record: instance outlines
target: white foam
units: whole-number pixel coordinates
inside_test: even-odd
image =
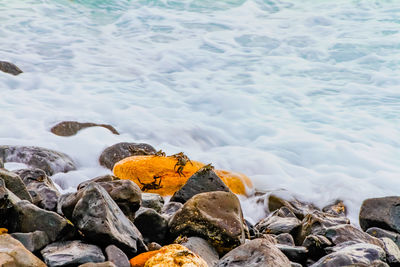
[[[399,194],[400,157],[399,152],[400,79],[398,73],[400,55],[398,21],[399,4],[394,2],[306,1],[261,1],[257,0],[219,1],[190,0],[180,1],[38,1],[3,1],[0,5],[2,24],[0,31],[0,59],[16,63],[25,73],[16,77],[0,72],[0,144],[37,145],[68,153],[76,162],[79,170],[65,174],[58,174],[53,177],[65,191],[70,191],[81,181],[110,172],[98,165],[98,156],[105,147],[121,141],[146,142],[169,153],[184,151],[193,159],[214,163],[216,167],[244,173],[251,177],[257,187],[264,190],[286,189],[295,196],[322,206],[336,199],[344,199],[350,210],[350,217],[356,224],[358,210],[364,198]],[[72,137],[58,137],[49,132],[50,127],[64,119],[112,124],[122,135],[117,136],[102,128],[85,129]],[[245,215],[255,221],[263,215],[263,209],[250,201],[245,204]]]

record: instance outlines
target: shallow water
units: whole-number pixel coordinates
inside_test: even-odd
[[[0,59],[16,63],[25,73],[16,77],[0,72],[0,144],[40,145],[70,154],[80,168],[76,171],[52,177],[65,191],[72,190],[81,181],[109,172],[98,164],[98,156],[105,147],[121,141],[145,142],[170,154],[183,151],[191,158],[207,163],[212,162],[216,167],[241,172],[251,177],[257,188],[264,190],[288,190],[294,196],[322,206],[336,199],[344,199],[350,210],[350,217],[356,223],[360,204],[364,198],[400,194],[400,123],[400,1],[360,1],[338,0],[334,1],[222,0],[145,0],[141,1],[117,0],[15,0],[0,2]],[[87,129],[72,137],[53,136],[48,130],[63,119],[113,124],[122,134],[117,137],[101,127]],[[261,216],[261,209],[244,202],[246,215],[255,220]]]

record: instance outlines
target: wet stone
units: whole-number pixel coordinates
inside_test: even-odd
[[[152,242],[156,242],[160,244],[166,244],[166,239],[168,232],[168,223],[167,219],[152,209],[146,208],[140,208],[138,212],[136,213],[134,221],[135,225],[143,236],[145,242],[148,243]]]
[[[24,72],[14,64],[6,61],[0,61],[0,71],[10,74],[15,75],[15,76],[20,74]]]
[[[118,135],[119,135],[118,131],[112,126],[107,124],[87,123],[89,122],[83,123],[82,123],[74,121],[64,121],[55,125],[51,128],[51,132],[56,135],[61,136],[71,136],[75,135],[79,131],[86,128],[93,127],[102,127],[107,129],[112,133]]]
[[[107,258],[108,261],[116,265],[114,266],[121,267],[130,267],[130,263],[128,258],[124,252],[114,245],[108,245],[110,246],[106,247],[105,251]]]

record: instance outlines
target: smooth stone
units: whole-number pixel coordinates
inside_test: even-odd
[[[116,265],[114,266],[121,267],[130,267],[130,263],[128,258],[124,252],[120,249],[114,245],[110,245],[106,247],[105,251],[107,258],[108,261]]]
[[[105,128],[109,130],[114,134],[119,135],[119,132],[112,126],[107,124],[87,123],[82,123],[74,121],[63,121],[53,126],[50,131],[54,134],[60,136],[71,136],[75,135],[79,131],[86,128],[91,127],[101,127]]]
[[[53,243],[40,250],[46,264],[50,267],[67,266],[78,266],[78,265],[90,262],[104,262],[105,258],[103,254],[101,249],[97,246],[90,244],[84,243],[79,240],[67,241]]]
[[[372,227],[367,230],[366,233],[370,234],[372,236],[379,238],[387,237],[394,241],[399,248],[400,248],[400,234],[390,231],[381,229],[376,227]]]
[[[61,172],[67,172],[76,169],[75,165],[71,158],[67,155],[63,153],[48,149],[39,147],[29,146],[10,146],[4,145],[0,147],[0,156],[4,162],[14,162],[23,163],[33,168],[38,168],[44,170],[46,174],[50,176],[56,173]]]
[[[307,259],[308,254],[308,250],[306,247],[300,246],[291,246],[279,244],[277,244],[276,247],[280,250],[287,256],[289,260],[294,262],[305,263]]]
[[[14,64],[9,62],[4,61],[0,61],[0,71],[10,74],[15,75],[15,76],[20,74],[24,72]]]
[[[292,236],[288,233],[283,233],[281,234],[280,234],[275,237],[277,241],[278,244],[286,245],[291,246],[295,246],[294,240]]]
[[[312,265],[310,267],[327,267],[350,266],[364,266],[359,264],[365,264],[365,266],[379,266],[372,264],[377,264],[384,263],[385,259],[385,251],[380,247],[372,244],[364,243],[358,243],[352,244],[353,242],[348,243],[344,243],[333,248],[333,252],[325,256]]]
[[[32,169],[25,169],[13,171],[20,176],[26,186],[27,189],[32,198],[32,203],[36,205],[41,208],[52,211],[56,211],[58,200],[61,194],[56,187],[53,182],[46,174],[43,170],[36,168]]]
[[[141,234],[135,226],[125,215],[103,187],[93,182],[78,192],[80,195],[79,199],[73,209],[71,220],[74,224],[83,234],[90,241],[103,247],[113,244],[120,248],[130,257],[136,255],[137,252],[147,251]]]
[[[219,256],[217,252],[211,244],[204,239],[199,237],[190,237],[188,238],[184,238],[180,244],[186,247],[198,255],[207,262],[208,266],[214,266],[218,263],[219,259]]]
[[[15,239],[9,234],[2,234],[0,237],[0,266],[7,267],[46,267],[46,264],[43,262],[28,250],[24,246],[21,242]]]
[[[281,210],[277,210],[272,213],[266,218],[263,219],[255,225],[255,227],[260,233],[277,234],[286,233],[290,233],[301,225],[301,221],[295,217],[280,217],[278,213]]]
[[[203,167],[193,174],[179,190],[174,193],[170,200],[176,202],[184,203],[196,194],[214,191],[221,191],[230,192],[230,190],[221,179],[217,175],[212,168]]]
[[[382,247],[383,247],[382,241],[377,238],[373,237],[368,234],[349,224],[345,224],[343,225],[339,225],[330,227],[325,230],[324,236],[331,240],[333,244],[337,245],[344,242],[350,241],[354,241],[360,243],[368,243]]]
[[[373,198],[364,200],[361,207],[360,211],[359,218],[360,227],[365,231],[369,228],[373,227],[377,227],[383,229],[400,233],[400,197],[396,196],[391,197]]]
[[[383,247],[386,253],[386,260],[389,264],[391,266],[396,267],[400,266],[400,250],[393,240],[392,240],[388,238],[384,237],[379,239],[383,242],[384,247]]]
[[[155,210],[160,213],[161,213],[162,209],[164,205],[164,200],[162,196],[158,194],[154,193],[142,193],[142,207],[150,208]]]
[[[257,238],[239,246],[229,252],[224,256],[220,259],[216,267],[226,267],[259,266],[272,267],[276,266],[285,267],[290,267],[291,265],[289,260],[275,245],[270,243],[268,240],[261,238]]]
[[[134,220],[135,225],[142,235],[145,242],[147,243],[156,242],[160,244],[166,244],[166,239],[168,232],[168,220],[154,210],[149,208],[145,208],[141,207],[136,214]]]
[[[24,200],[32,201],[31,195],[29,194],[28,190],[23,182],[23,181],[20,176],[12,172],[8,171],[4,169],[0,169],[0,178],[3,179],[7,188],[8,189],[21,199]]]
[[[12,233],[11,236],[19,241],[23,244],[25,248],[32,252],[35,252],[40,250],[49,244],[50,242],[47,235],[44,231],[33,231],[35,232],[25,233]]]
[[[134,143],[122,142],[113,145],[105,149],[101,154],[99,158],[100,165],[112,170],[114,165],[119,161],[123,159],[131,156],[140,155],[152,155],[156,153],[156,151],[151,145],[143,143]]]
[[[239,200],[235,194],[229,192],[216,191],[212,192],[202,193],[196,195],[189,199],[179,211],[175,213],[171,219],[169,224],[172,237],[176,237],[180,235],[189,236],[198,236],[204,238],[212,244],[221,255],[244,243],[245,239],[248,234],[247,226],[245,225]]]

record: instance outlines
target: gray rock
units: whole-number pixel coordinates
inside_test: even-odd
[[[364,200],[361,207],[359,216],[359,220],[361,228],[365,231],[369,228],[376,227],[400,233],[400,197],[394,196],[390,197],[374,198]]]
[[[64,214],[62,210],[62,208],[66,200],[68,200],[71,195],[73,195],[73,193],[67,193],[62,195],[58,198],[57,207],[57,213],[62,216],[65,216]],[[72,209],[69,216],[67,216],[65,217],[71,217],[73,209]],[[75,203],[73,207],[77,204]]]
[[[347,209],[343,202],[344,201],[338,200],[333,203],[326,206],[322,209],[323,212],[337,216],[344,217],[346,217],[347,213]]]
[[[32,202],[32,199],[25,185],[20,177],[16,174],[12,172],[8,171],[4,169],[0,169],[0,178],[4,180],[5,184],[6,187],[17,196],[21,199],[23,200],[27,200],[31,202]]]
[[[106,247],[105,251],[107,258],[108,261],[116,265],[114,266],[121,267],[129,267],[131,266],[128,258],[124,252],[114,245],[110,245]]]
[[[329,239],[322,235],[310,235],[305,238],[305,239],[302,245],[308,249],[310,258],[315,261],[319,259],[327,254],[325,248],[332,246],[333,246],[332,242]]]
[[[383,247],[382,241],[374,237],[373,237],[366,233],[353,226],[348,224],[343,224],[345,225],[339,225],[330,227],[325,230],[324,236],[325,236],[333,242],[333,244],[337,245],[344,242],[350,241],[354,241],[360,243],[368,243],[382,247]]]
[[[15,216],[12,216],[13,210],[14,205],[18,202],[21,201],[18,197],[9,190],[6,188],[4,180],[0,178],[0,223],[1,227],[9,228],[14,225]]]
[[[101,154],[99,160],[100,164],[105,167],[112,170],[115,163],[123,159],[131,156],[140,155],[151,155],[155,154],[156,150],[150,145],[143,143],[135,143],[121,142],[123,143],[118,143],[111,146],[105,149]]]
[[[191,251],[197,254],[198,255],[207,262],[208,266],[214,266],[218,263],[219,257],[218,253],[210,243],[203,239],[198,237],[190,237],[188,238],[184,238],[182,242],[180,242],[180,244],[186,247]]]
[[[370,234],[370,235],[378,238],[382,238],[385,237],[389,238],[396,243],[396,244],[400,249],[400,234],[386,230],[381,229],[376,227],[372,227],[367,230],[366,233]]]
[[[263,219],[255,225],[255,228],[261,233],[277,234],[286,233],[290,233],[301,225],[301,221],[299,220],[295,217],[280,217],[278,213],[279,213],[280,210],[276,210],[267,217],[268,218]]]
[[[29,251],[17,240],[13,238],[7,234],[2,234],[0,237],[0,266],[5,267],[46,267],[46,264]]]
[[[164,199],[159,194],[153,193],[142,193],[142,207],[150,208],[155,210],[160,213],[164,205]]]
[[[98,176],[92,179],[84,181],[85,182],[80,183],[77,187],[77,189],[78,191],[83,188],[87,186],[89,183],[94,182],[109,182],[117,180],[121,180],[121,179],[113,175],[107,174],[106,175]]]
[[[179,209],[183,207],[183,204],[179,202],[169,202],[165,204],[162,209],[161,212],[163,215],[169,218],[175,214]]]
[[[232,250],[219,260],[217,267],[233,267],[252,266],[274,267],[278,266],[283,267],[290,267],[291,265],[289,259],[277,248],[267,240],[262,238],[257,238]]]
[[[8,62],[4,61],[0,61],[0,71],[14,75],[20,75],[18,74],[23,73],[15,64]]]
[[[290,262],[291,266],[292,267],[302,267],[303,265],[298,263],[292,262]]]
[[[79,230],[83,233],[86,238],[95,244],[105,247],[111,244],[115,245],[125,252],[129,257],[133,256],[138,252],[143,252],[147,250],[141,234],[134,225],[124,214],[118,206],[109,195],[105,189],[96,183],[92,182],[86,187],[79,191],[81,195],[73,210],[71,220]]]
[[[4,162],[16,162],[23,163],[31,167],[41,169],[45,171],[47,175],[51,176],[52,175],[59,172],[67,172],[76,169],[74,163],[70,157],[63,153],[48,149],[44,148],[29,146],[10,146],[4,145],[0,147],[0,158],[2,158]]]
[[[287,233],[284,233],[277,235],[276,238],[278,244],[293,246],[295,246],[294,240],[292,236],[289,234]]]
[[[283,207],[286,207],[292,211],[296,216],[298,219],[303,220],[306,215],[320,209],[309,203],[304,203],[298,200],[287,201],[273,194],[271,194],[267,196],[268,212],[272,212],[279,209]]]
[[[287,256],[290,261],[297,262],[305,264],[308,254],[308,250],[306,247],[298,246],[294,246],[296,247],[286,245],[278,244],[275,246],[280,250]]]
[[[171,233],[173,238],[180,235],[189,236],[198,236],[204,238],[214,246],[220,255],[223,254],[244,243],[245,237],[249,237],[247,228],[244,222],[239,200],[235,194],[229,192],[215,191],[213,192],[201,193],[194,196],[186,202],[182,208],[174,214],[169,223]]]
[[[224,183],[210,167],[203,167],[190,177],[187,181],[179,190],[175,192],[171,199],[171,201],[184,203],[192,197],[197,194],[206,192],[217,191],[221,191],[230,192],[230,190]]]
[[[107,124],[87,123],[89,122],[83,123],[82,123],[74,121],[64,121],[57,124],[51,128],[51,132],[59,136],[72,136],[82,129],[84,129],[90,127],[101,127],[105,128],[109,130],[114,134],[119,135],[119,132],[112,126]]]
[[[310,266],[315,267],[329,267],[352,266],[379,266],[373,264],[384,264],[385,258],[385,254],[384,250],[380,247],[375,245],[364,243],[348,244],[344,243],[337,246],[333,249],[333,253],[329,254],[322,258],[317,262]]]
[[[160,244],[166,244],[166,239],[168,232],[168,223],[167,219],[162,216],[154,210],[149,208],[145,208],[141,207],[138,211],[135,216],[134,223],[137,228],[143,236],[145,242],[148,243],[152,242],[156,242]]]
[[[92,263],[87,263],[77,266],[80,267],[121,267],[117,265],[116,265],[110,261],[106,261],[108,262],[95,263],[91,262]]]
[[[50,242],[46,233],[42,231],[33,231],[35,232],[25,233],[12,233],[11,236],[21,242],[25,247],[27,249],[32,252],[35,252],[40,250],[49,244]]]
[[[105,258],[100,248],[97,246],[90,244],[86,244],[79,240],[69,241],[59,242],[53,243],[45,247],[41,252],[45,262],[49,267],[66,266],[75,266],[86,263],[91,262],[104,262]]]
[[[47,210],[54,211],[56,210],[59,196],[60,198],[60,193],[50,178],[46,174],[43,170],[37,168],[33,169],[25,169],[14,171],[15,173],[19,175],[25,184],[32,198],[32,202],[39,207]]]
[[[397,246],[391,239],[384,237],[380,239],[383,243],[384,247],[383,247],[386,253],[387,262],[391,265],[389,266],[400,266],[400,250]]]

